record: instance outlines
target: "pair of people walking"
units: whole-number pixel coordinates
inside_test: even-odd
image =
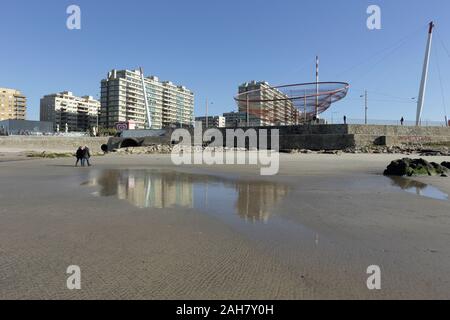
[[[76,156],[77,160],[76,161],[76,167],[80,163],[83,168],[86,164],[86,162],[88,166],[91,166],[90,162],[90,158],[91,156],[89,148],[86,145],[84,148],[80,146],[76,152]]]

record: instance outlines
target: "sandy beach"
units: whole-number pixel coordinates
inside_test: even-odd
[[[256,166],[173,166],[168,155],[110,155],[94,158],[92,168],[75,168],[73,159],[28,159],[19,153],[3,153],[0,158],[0,299],[417,299],[450,299],[450,201],[444,196],[450,194],[450,178],[432,177],[416,178],[412,190],[407,181],[394,181],[381,175],[389,162],[404,156],[355,154],[329,155],[313,154],[281,155],[279,176],[261,177]],[[82,290],[72,292],[66,288],[66,268],[71,265],[79,265],[82,273]],[[380,265],[382,273],[382,290],[368,291],[366,269],[371,265]],[[430,157],[431,161],[450,161],[448,157]],[[430,197],[417,194],[421,190],[430,191]]]

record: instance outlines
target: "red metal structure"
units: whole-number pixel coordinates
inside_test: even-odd
[[[278,119],[276,115],[282,111],[278,108],[290,108],[295,107],[297,114],[292,118],[298,118],[298,122],[305,122],[314,119],[320,114],[326,111],[334,103],[346,97],[349,89],[349,84],[344,82],[313,82],[309,83],[295,84],[271,87],[241,93],[234,98],[239,107],[239,111],[244,112],[262,119],[267,122],[274,122],[272,123],[282,122],[282,119]]]

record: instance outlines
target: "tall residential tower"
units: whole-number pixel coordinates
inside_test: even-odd
[[[101,80],[101,101],[100,126],[113,129],[118,122],[130,121],[134,121],[137,129],[144,129],[148,127],[147,122],[147,113],[140,70],[112,70],[108,75],[107,79]],[[189,126],[193,125],[194,119],[194,94],[184,86],[178,86],[168,81],[160,81],[156,76],[151,76],[144,79],[145,86],[148,104],[150,109],[151,123],[151,129],[159,129],[169,126]]]

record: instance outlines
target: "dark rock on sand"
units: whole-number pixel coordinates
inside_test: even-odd
[[[429,162],[423,159],[416,159],[405,158],[391,162],[391,163],[384,172],[384,175],[393,176],[416,176],[427,175],[429,176],[442,175],[447,173],[449,169],[444,166],[434,162]]]

